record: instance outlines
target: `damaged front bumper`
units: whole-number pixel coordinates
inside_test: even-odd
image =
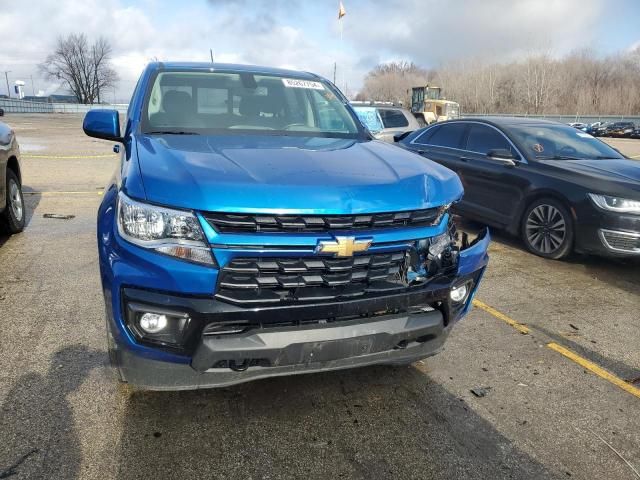
[[[157,390],[177,390],[227,386],[261,378],[350,368],[376,364],[398,364],[409,363],[439,352],[454,324],[467,313],[488,261],[487,249],[491,237],[486,229],[472,243],[459,252],[457,272],[433,279],[424,286],[402,293],[336,302],[254,308],[242,308],[216,299],[171,295],[132,288],[121,288],[120,298],[113,302],[107,301],[111,341],[111,356],[123,380],[141,388]],[[115,326],[111,304],[133,305],[137,308],[161,309],[181,312],[189,316],[196,333],[183,351],[165,355],[163,359],[128,347],[129,343],[114,341]],[[235,325],[240,321],[261,327],[237,332],[207,331],[207,324],[219,324],[221,320]],[[451,299],[451,290],[463,285],[468,288],[464,298],[456,302]],[[287,324],[294,317],[296,325]]]

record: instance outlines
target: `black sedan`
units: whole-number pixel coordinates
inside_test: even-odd
[[[640,161],[628,159],[611,147],[590,135],[563,124],[541,120],[508,118],[473,118],[438,123],[416,131],[399,140],[399,145],[416,152],[457,172],[466,190],[463,199],[455,205],[455,210],[465,217],[497,227],[522,237],[527,248],[532,252],[543,257],[557,259],[566,257],[573,251],[617,255],[640,256]]]

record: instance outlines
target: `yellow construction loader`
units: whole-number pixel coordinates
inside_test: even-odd
[[[460,105],[455,102],[447,100],[441,96],[441,87],[427,85],[425,86],[412,88],[412,98],[411,111],[418,121],[421,126],[427,125],[435,122],[458,118],[460,114]]]

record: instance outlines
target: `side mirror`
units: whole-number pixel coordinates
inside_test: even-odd
[[[414,132],[412,131],[406,131],[408,132],[404,132],[397,134],[396,133],[393,137],[395,143],[399,142],[405,138],[410,134]]]
[[[515,160],[516,158],[510,150],[506,149],[495,149],[489,151],[486,156],[492,160],[498,161],[507,165],[511,166],[515,166],[516,164]]]
[[[120,142],[123,140],[120,134],[119,112],[115,110],[90,110],[85,116],[83,123],[83,129],[86,135],[97,138]]]

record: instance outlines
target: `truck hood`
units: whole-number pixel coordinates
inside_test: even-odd
[[[462,196],[462,186],[454,172],[410,152],[382,142],[311,137],[252,135],[209,136],[166,135],[162,136],[141,136],[137,138],[137,157],[146,200],[162,205],[205,211],[270,213],[339,214],[393,211],[428,208],[456,201]]]

